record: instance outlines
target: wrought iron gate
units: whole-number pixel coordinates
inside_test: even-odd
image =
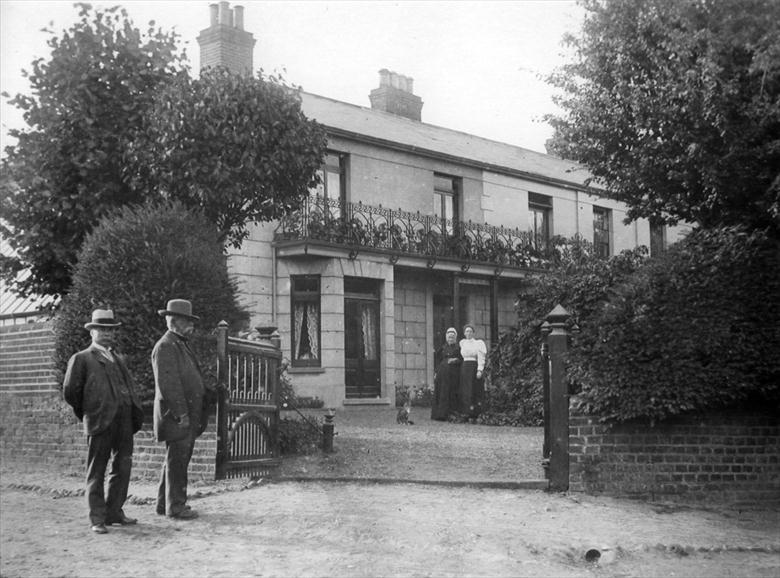
[[[278,440],[279,418],[278,393],[281,352],[278,344],[267,340],[253,341],[229,337],[227,323],[221,322],[218,328],[218,360],[219,396],[217,406],[217,444],[216,479],[246,476],[265,476],[280,463]]]

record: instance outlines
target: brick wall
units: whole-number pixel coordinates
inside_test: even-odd
[[[47,394],[0,394],[0,457],[4,463],[21,469],[44,466],[56,468],[66,474],[81,475],[85,472],[87,447],[83,426],[73,414],[72,409],[61,398],[59,391]],[[133,476],[141,478],[158,478],[164,457],[165,443],[155,442],[151,424],[147,422],[134,438]],[[212,415],[208,430],[197,440],[189,470],[192,479],[215,479],[216,431]]]
[[[680,501],[708,501],[724,503],[777,500],[780,495],[780,428],[776,414],[718,413],[701,416],[681,418],[651,427],[645,424],[624,424],[608,429],[593,418],[573,415],[570,419],[570,491]]]
[[[59,375],[55,370],[53,361],[54,347],[51,322],[39,322],[0,327],[0,392],[42,393],[56,391]]]
[[[67,474],[82,475],[85,469],[86,455],[86,439],[82,426],[60,394],[60,375],[54,368],[52,358],[54,343],[51,323],[31,323],[0,328],[0,460],[16,467],[40,466],[55,467]],[[135,435],[133,475],[139,477],[158,477],[164,456],[164,444],[154,441],[150,415],[142,430]],[[204,478],[213,479],[215,473],[216,431],[212,415],[210,426],[196,443],[189,471],[193,479]]]

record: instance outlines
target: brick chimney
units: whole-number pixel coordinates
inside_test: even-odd
[[[217,4],[210,4],[210,27],[201,31],[197,38],[200,48],[201,70],[212,67],[223,66],[236,73],[248,76],[254,75],[253,64],[253,51],[256,41],[251,33],[244,30],[244,6],[236,6],[231,9],[228,1],[222,1]]]
[[[421,111],[423,103],[420,97],[413,94],[413,79],[382,68],[379,72],[380,76],[380,86],[370,92],[369,96],[372,109],[384,111],[418,121],[421,121]]]

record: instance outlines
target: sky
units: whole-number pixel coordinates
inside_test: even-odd
[[[379,70],[384,68],[414,78],[414,93],[423,98],[422,122],[542,152],[553,130],[541,120],[545,114],[558,112],[551,99],[553,90],[542,78],[566,61],[566,50],[560,42],[564,33],[579,31],[583,11],[571,0],[442,1],[292,1],[231,1],[230,6],[244,5],[244,28],[255,36],[254,67],[268,73],[281,72],[286,81],[311,93],[370,108],[368,94],[379,85]],[[58,36],[79,19],[72,1],[22,1],[0,0],[0,90],[12,94],[31,92],[22,72],[36,58],[50,55],[44,27],[50,27]],[[195,37],[210,25],[209,1],[119,1],[91,3],[96,7],[123,6],[136,26],[145,31],[150,20],[165,30],[175,30],[187,52],[193,71],[199,70],[199,47]],[[7,134],[8,128],[25,128],[20,112],[3,98],[0,104],[1,150],[14,142]]]

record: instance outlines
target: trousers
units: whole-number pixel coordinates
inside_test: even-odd
[[[130,405],[121,404],[114,419],[107,429],[102,432],[88,437],[88,452],[86,490],[90,521],[93,525],[105,523],[106,519],[119,517],[128,494],[129,482],[132,468],[133,438],[132,409]],[[108,481],[108,492],[106,497],[105,490],[105,476],[110,459],[112,463]]]
[[[181,440],[173,441],[166,441],[166,455],[161,474],[156,505],[158,512],[164,512],[169,516],[176,516],[184,510],[187,501],[188,467],[193,451],[196,434],[191,430],[189,436]]]

